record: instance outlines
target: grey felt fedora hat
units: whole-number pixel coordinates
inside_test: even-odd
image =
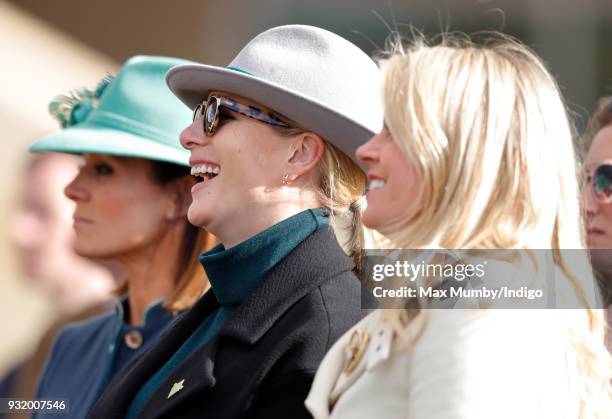
[[[381,129],[383,120],[381,91],[381,74],[375,62],[356,46],[338,35],[316,27],[300,25],[288,25],[270,29],[258,35],[247,44],[226,68],[200,64],[178,65],[169,71],[166,78],[168,85],[175,95],[191,108],[205,100],[211,91],[223,91],[239,95],[264,105],[294,121],[304,128],[316,132],[355,160],[355,150]]]

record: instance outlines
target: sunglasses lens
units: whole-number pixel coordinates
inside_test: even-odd
[[[593,188],[597,197],[601,199],[608,200],[612,199],[612,165],[602,165],[597,168],[593,174]]]
[[[199,104],[194,108],[192,118],[192,122],[196,121],[201,115],[202,113],[202,104]]]
[[[216,122],[218,102],[215,98],[210,98],[206,106],[205,117],[205,127],[206,133],[210,135],[213,133]]]

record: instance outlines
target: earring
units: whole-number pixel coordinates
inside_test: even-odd
[[[167,219],[170,221],[175,221],[177,219],[177,215],[175,210],[172,211],[172,212],[167,215]]]
[[[289,175],[288,173],[284,173],[281,180],[284,185],[288,185],[290,183],[289,179]]]

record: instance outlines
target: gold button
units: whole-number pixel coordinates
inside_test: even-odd
[[[141,347],[143,343],[143,338],[142,334],[138,331],[137,330],[133,330],[125,334],[124,339],[126,346],[131,349],[135,350]]]

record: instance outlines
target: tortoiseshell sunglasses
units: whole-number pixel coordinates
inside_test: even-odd
[[[290,125],[271,112],[266,112],[254,106],[241,104],[231,99],[214,94],[210,94],[207,101],[197,105],[193,111],[193,121],[204,115],[203,127],[204,133],[208,136],[212,136],[217,128],[219,121],[219,113],[221,106],[243,115],[274,126],[289,128]]]

